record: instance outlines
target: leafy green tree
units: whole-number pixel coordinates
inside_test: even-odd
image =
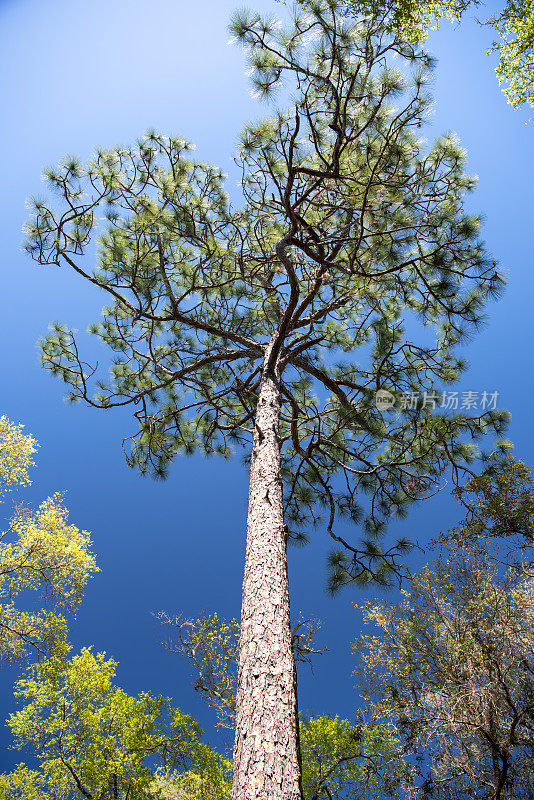
[[[310,718],[301,718],[300,732],[302,751],[302,782],[304,795],[307,800],[379,800],[402,797],[402,789],[411,783],[411,771],[403,757],[398,743],[388,725],[375,725],[355,724],[329,716]]]
[[[474,545],[480,541],[486,546],[489,555],[502,560],[504,564],[515,567],[520,570],[532,557],[534,541],[534,483],[531,470],[523,461],[510,458],[500,462],[498,466],[491,465],[483,474],[473,477],[464,485],[457,486],[453,493],[466,509],[467,515],[461,525],[446,536],[440,536],[441,540]]]
[[[20,658],[30,650],[43,654],[53,646],[57,638],[65,635],[67,623],[59,611],[75,611],[82,597],[83,590],[91,573],[97,570],[88,533],[68,524],[68,513],[60,494],[47,498],[34,512],[22,505],[16,506],[8,530],[0,533],[0,658],[10,661]],[[32,436],[22,434],[22,425],[16,425],[3,416],[0,420],[0,498],[13,488],[30,484],[28,469],[34,465],[32,458],[38,446]],[[53,605],[54,610],[27,611],[19,608],[14,601],[28,592],[37,592],[44,600]]]
[[[494,27],[499,38],[495,40],[488,54],[499,53],[499,63],[495,70],[501,85],[505,85],[504,92],[510,104],[516,109],[526,104],[534,108],[534,0],[507,0],[503,9],[480,23]],[[487,5],[481,0],[385,0],[374,0],[370,3],[359,0],[349,0],[349,7],[359,13],[373,7],[382,9],[400,35],[412,41],[422,43],[427,37],[429,30],[439,27],[440,21],[445,19],[451,22],[458,22],[470,8],[479,8]]]
[[[18,682],[15,694],[25,702],[22,709],[11,716],[9,722],[18,748],[31,746],[40,763],[40,770],[31,770],[21,763],[12,773],[0,775],[0,797],[4,800],[43,798],[146,798],[152,800],[226,800],[230,791],[230,764],[200,741],[200,728],[190,717],[171,709],[167,699],[144,693],[135,699],[114,685],[116,662],[86,648],[68,660],[68,646],[62,643],[49,658],[30,668],[27,676]],[[387,726],[352,725],[346,721],[328,716],[301,720],[303,751],[303,789],[307,799],[397,797],[397,789],[409,776],[408,769]],[[154,771],[156,755],[162,765]],[[221,621],[220,626],[223,637],[225,624]]]
[[[32,457],[36,451],[37,445],[32,435],[23,435],[21,425],[16,425],[3,416],[0,419],[0,498],[14,486],[23,486],[31,483],[28,472],[29,468],[35,465]]]
[[[170,707],[169,699],[144,692],[135,698],[114,685],[116,662],[86,648],[69,659],[69,645],[58,643],[51,656],[30,667],[26,675],[16,685],[15,695],[26,704],[7,720],[18,748],[30,747],[39,762],[39,771],[30,770],[21,763],[15,771],[0,778],[0,795],[6,800],[42,798],[76,798],[90,800],[158,798],[162,776],[154,771],[157,758],[169,784],[189,800],[223,800],[229,796],[229,762],[201,741],[201,730],[192,718]]]
[[[230,29],[247,50],[255,91],[268,99],[282,81],[292,93],[291,107],[245,129],[237,162],[242,174],[242,206],[233,210],[224,192],[222,171],[189,159],[186,141],[151,133],[133,147],[99,151],[85,167],[72,157],[45,175],[58,203],[36,200],[26,248],[40,264],[66,265],[106,294],[110,302],[90,331],[114,353],[108,379],[82,359],[77,338],[67,326],[57,324],[42,345],[44,365],[69,385],[70,397],[100,408],[131,406],[136,425],[129,460],[142,471],[164,475],[175,456],[196,451],[228,457],[242,444],[251,458],[234,763],[234,800],[296,800],[301,797],[295,672],[291,643],[286,544],[326,510],[326,528],[340,549],[332,556],[330,584],[333,589],[347,582],[392,581],[408,542],[381,543],[385,520],[435,490],[443,469],[464,470],[478,453],[471,440],[504,426],[505,414],[489,411],[480,417],[442,412],[436,385],[454,382],[465,365],[454,349],[480,323],[484,301],[499,294],[504,282],[478,239],[479,218],[465,213],[464,198],[476,182],[464,173],[465,155],[453,135],[444,136],[428,149],[418,137],[431,102],[425,87],[428,58],[385,26],[380,15],[352,22],[342,17],[338,0],[307,0],[288,27],[250,13],[237,14]],[[339,517],[366,521],[364,542],[351,541],[336,527]],[[413,391],[433,401],[403,408],[403,396]],[[375,394],[380,388],[396,408],[376,407]],[[97,236],[97,268],[88,265],[88,247]],[[407,68],[407,76],[389,66],[393,56]]]
[[[396,725],[409,750],[419,756],[423,778],[421,796],[446,799],[471,797],[477,800],[507,800],[534,796],[534,571],[526,559],[507,565],[495,548],[487,549],[497,535],[517,534],[519,519],[529,540],[534,516],[534,490],[525,465],[510,462],[506,471],[473,480],[465,490],[479,494],[466,521],[440,540],[442,553],[435,563],[415,576],[402,604],[370,603],[362,609],[365,620],[378,627],[378,634],[362,634],[354,644],[361,661],[356,672],[377,717]],[[498,497],[495,486],[508,487]]]
[[[169,651],[184,656],[190,663],[193,669],[194,688],[208,705],[216,711],[218,726],[231,729],[235,728],[235,710],[236,678],[239,647],[239,623],[235,620],[228,621],[221,618],[215,613],[210,615],[205,614],[197,620],[189,620],[171,616],[161,611],[157,616],[161,623],[172,628],[172,634],[162,643]]]
[[[179,773],[175,771],[156,771],[154,778],[150,786],[150,800],[226,800],[230,797],[231,789],[231,780],[223,775],[215,781],[203,772],[189,771],[185,773]]]
[[[16,695],[24,704],[8,721],[18,748],[31,748],[40,768],[34,771],[21,763],[13,772],[0,775],[0,799],[5,800],[102,800],[124,798],[151,800],[228,800],[231,789],[231,764],[201,741],[201,729],[191,717],[171,708],[168,698],[143,693],[133,698],[114,684],[116,662],[87,648],[69,659],[69,646],[61,641],[50,657],[29,668],[26,676],[16,684]],[[301,719],[303,788],[306,800],[360,800],[399,796],[399,789],[411,779],[410,771],[388,726],[355,724],[327,716]],[[201,652],[212,674],[215,687],[217,675],[233,674],[232,685],[235,696],[238,636],[233,626],[213,615],[185,626],[192,630],[188,645],[195,650],[196,666],[201,666]],[[212,689],[203,692],[205,699],[218,693]],[[215,653],[220,668],[213,669]]]

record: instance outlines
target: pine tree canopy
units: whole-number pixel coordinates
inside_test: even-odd
[[[476,180],[464,172],[466,156],[454,135],[446,134],[429,146],[419,136],[432,102],[426,89],[431,59],[385,25],[382,11],[361,19],[343,17],[338,0],[305,0],[288,26],[246,11],[235,15],[230,30],[247,52],[254,91],[270,103],[271,116],[244,128],[236,161],[241,173],[242,201],[234,208],[225,193],[223,172],[193,158],[187,141],[150,132],[133,146],[98,151],[86,165],[71,157],[44,175],[58,201],[34,200],[26,248],[39,263],[67,266],[104,291],[109,302],[90,331],[114,354],[108,376],[84,360],[77,337],[66,325],[56,324],[42,343],[43,364],[68,384],[70,397],[100,408],[131,405],[136,424],[127,458],[143,472],[164,476],[176,455],[198,451],[230,457],[239,445],[250,449],[261,371],[277,367],[283,400],[280,435],[289,538],[299,538],[303,527],[324,517],[328,531],[341,548],[331,559],[330,588],[353,580],[389,582],[407,542],[383,546],[380,537],[386,517],[405,514],[410,503],[435,492],[442,470],[463,471],[478,456],[475,440],[488,431],[502,432],[507,417],[502,411],[488,411],[480,416],[440,412],[439,389],[455,381],[467,366],[456,350],[482,322],[484,303],[500,293],[504,281],[479,238],[480,218],[467,213],[463,205]],[[364,522],[363,542],[350,542],[339,535],[338,517]],[[402,407],[406,393],[436,393],[436,406]],[[377,409],[375,394],[380,388],[391,392],[396,402],[391,409]],[[96,268],[90,267],[93,240],[97,246]],[[286,108],[274,106],[277,88]]]

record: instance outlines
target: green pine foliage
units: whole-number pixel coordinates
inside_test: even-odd
[[[230,458],[236,449],[250,450],[261,371],[277,363],[281,373],[281,443],[289,540],[302,539],[309,524],[323,522],[339,549],[331,558],[330,589],[352,581],[389,583],[398,571],[409,542],[382,543],[386,519],[407,513],[410,504],[434,493],[444,469],[460,475],[480,454],[476,442],[486,433],[503,431],[507,416],[491,410],[479,417],[424,407],[402,407],[405,394],[435,392],[457,380],[466,365],[457,348],[482,325],[485,303],[501,294],[503,278],[479,238],[480,218],[465,211],[465,200],[477,181],[465,172],[466,154],[452,133],[426,146],[420,135],[432,102],[427,89],[431,59],[389,27],[380,11],[359,19],[344,17],[338,0],[305,0],[288,26],[246,11],[235,15],[230,29],[247,52],[253,90],[272,104],[271,116],[244,128],[236,161],[241,173],[242,204],[235,208],[228,202],[221,170],[193,159],[186,140],[150,132],[131,147],[101,150],[84,166],[71,157],[44,174],[54,199],[36,200],[27,229],[27,250],[39,263],[67,266],[104,291],[109,303],[89,330],[110,352],[109,374],[84,360],[81,339],[65,324],[56,324],[42,343],[43,365],[69,385],[69,397],[100,408],[131,407],[134,423],[127,460],[142,472],[164,477],[176,456],[198,451]],[[341,538],[337,523],[342,517],[365,526],[362,542]],[[385,388],[396,398],[393,409],[377,409],[375,392]],[[279,110],[274,104],[277,88],[283,85],[290,106]],[[93,269],[87,250],[96,240],[97,264]],[[272,344],[269,365],[263,363],[267,347]]]

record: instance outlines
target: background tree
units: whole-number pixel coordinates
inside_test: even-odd
[[[359,722],[355,724],[329,716],[320,716],[313,718],[301,718],[300,732],[302,749],[302,780],[304,796],[308,800],[383,800],[387,798],[399,798],[404,796],[404,789],[411,784],[411,770],[403,756],[401,748],[390,727],[385,724],[369,725]]]
[[[95,656],[89,647],[69,659],[69,645],[58,643],[51,657],[29,668],[27,675],[16,684],[16,695],[25,705],[8,720],[18,748],[31,748],[39,763],[39,769],[33,771],[21,763],[12,773],[0,775],[0,797],[4,800],[97,800],[124,798],[151,800],[225,800],[231,793],[231,764],[201,741],[201,729],[191,717],[171,708],[168,699],[146,693],[133,698],[114,684],[116,662],[101,653]],[[398,797],[400,787],[410,780],[410,771],[388,726],[356,724],[328,716],[301,719],[303,751],[303,790],[307,800],[341,800]],[[228,624],[211,616],[197,623],[190,644],[205,654],[219,652],[218,662],[232,671],[235,696],[237,637],[227,637]],[[204,697],[218,694],[211,690]]]
[[[494,28],[499,38],[495,40],[488,54],[499,53],[499,62],[495,71],[509,103],[516,109],[527,104],[534,108],[534,0],[508,0],[502,10],[479,22]],[[388,0],[384,3],[378,0],[378,6],[384,9],[389,7],[392,23],[401,35],[412,41],[422,43],[427,37],[429,30],[438,28],[441,20],[446,19],[451,22],[459,22],[469,9],[484,7],[485,3],[481,0]],[[371,7],[368,2],[363,3],[359,0],[352,0],[348,6],[358,13],[364,12]]]
[[[521,460],[509,458],[496,465],[491,464],[482,474],[471,478],[466,484],[457,486],[453,493],[467,511],[467,515],[461,525],[439,539],[443,542],[455,542],[459,544],[480,545],[491,558],[520,571],[532,560],[534,539],[534,485],[531,469]]]
[[[191,620],[169,615],[165,612],[158,612],[157,617],[161,623],[171,628],[172,634],[162,643],[169,651],[184,656],[193,667],[194,687],[206,703],[217,712],[217,726],[234,730],[236,719],[236,686],[240,631],[239,623],[235,619],[228,621],[219,617],[216,613],[210,615],[206,614],[195,620]],[[312,655],[325,653],[325,648],[317,649],[314,639],[316,633],[320,626],[319,621],[302,619],[292,628],[292,648],[295,662],[311,664]]]
[[[22,504],[15,508],[8,530],[0,534],[0,658],[10,661],[19,658],[32,649],[41,654],[47,652],[57,639],[65,635],[66,627],[65,620],[59,611],[75,611],[82,597],[83,590],[91,573],[97,570],[91,547],[90,534],[68,524],[68,513],[60,495],[56,494],[46,499],[34,513]],[[12,423],[5,417],[0,417],[0,497],[13,487],[30,484],[28,469],[35,464],[32,459],[37,447],[34,437],[22,434],[22,426]],[[38,593],[45,602],[51,604],[55,610],[27,611],[14,605],[17,598],[29,590]]]
[[[314,717],[300,716],[299,721],[303,793],[306,800],[370,800],[376,798],[399,797],[405,787],[411,784],[411,771],[390,728],[385,724],[367,725],[360,719],[353,723],[326,714]],[[172,629],[172,635],[163,643],[170,651],[186,657],[193,667],[194,686],[201,696],[217,713],[219,725],[230,728],[235,726],[235,702],[239,644],[239,625],[235,620],[227,621],[215,614],[203,616],[197,620],[185,620],[160,613],[158,618]],[[316,647],[313,636],[320,625],[315,621],[303,620],[293,629],[293,646],[296,662],[310,663],[311,655],[323,652]]]
[[[518,521],[517,491],[501,494],[497,510],[495,493],[487,490],[490,484],[518,484],[514,470],[496,478],[482,477],[486,497],[478,504],[478,513],[441,540],[444,551],[438,560],[413,578],[403,604],[369,603],[363,610],[364,618],[378,627],[378,635],[360,635],[353,648],[362,657],[357,673],[377,716],[394,723],[411,751],[418,755],[424,777],[421,795],[441,798],[470,797],[491,800],[532,797],[533,793],[534,703],[534,574],[527,564],[503,567],[495,553],[487,550],[487,539],[475,535],[474,524],[480,529],[482,522],[495,534],[496,511],[500,528],[509,514],[510,528]],[[533,493],[530,487],[528,527],[532,525]],[[527,506],[521,501],[522,514]]]
[[[403,408],[405,392],[427,393],[439,407],[436,384],[453,382],[466,364],[455,355],[455,346],[480,324],[483,302],[499,293],[503,281],[478,238],[479,218],[464,213],[464,196],[475,184],[464,172],[465,156],[454,137],[444,136],[427,149],[418,136],[430,103],[425,87],[428,58],[387,28],[380,13],[360,21],[343,19],[337,0],[307,0],[288,28],[254,14],[237,14],[231,30],[248,51],[254,88],[267,98],[284,78],[293,93],[290,108],[244,130],[237,162],[242,172],[243,206],[235,211],[227,203],[220,170],[188,159],[185,140],[150,134],[134,147],[101,151],[83,168],[74,158],[45,173],[58,205],[38,200],[28,227],[28,251],[42,264],[66,265],[106,293],[111,303],[91,330],[114,353],[110,377],[91,393],[96,368],[83,361],[74,332],[59,324],[43,343],[43,364],[70,385],[70,396],[98,407],[131,406],[137,423],[128,459],[143,471],[164,475],[175,455],[199,450],[229,457],[236,445],[245,445],[251,458],[234,763],[234,800],[295,800],[301,797],[295,674],[291,644],[286,542],[326,510],[326,529],[342,549],[332,556],[331,588],[353,581],[390,582],[408,543],[380,544],[385,517],[405,513],[410,503],[433,492],[444,469],[462,470],[477,454],[469,440],[504,425],[505,415],[490,410],[480,418],[431,410],[428,403]],[[333,525],[342,516],[357,521],[366,514],[359,503],[362,492],[369,494],[364,542],[351,542]],[[93,271],[84,258],[98,227],[97,267]],[[377,408],[376,390],[390,392],[397,408]],[[407,78],[387,63],[392,55],[414,72]]]
[[[28,472],[29,468],[35,465],[32,457],[36,451],[37,444],[33,437],[22,433],[22,426],[13,424],[3,415],[0,419],[0,497],[15,486],[23,486],[31,483]]]
[[[227,800],[231,793],[231,779],[227,776],[222,776],[216,781],[204,772],[189,771],[185,773],[180,773],[176,771],[165,771],[157,770],[150,786],[150,800]]]
[[[17,682],[15,694],[26,704],[8,719],[18,749],[30,746],[39,763],[39,770],[30,770],[22,764],[13,772],[0,777],[0,791],[7,800],[32,800],[33,797],[97,800],[124,798],[134,800],[161,796],[162,786],[173,787],[179,797],[195,800],[222,800],[229,795],[230,763],[201,741],[201,730],[192,718],[170,707],[168,699],[145,692],[134,698],[114,684],[116,662],[105,658],[104,652],[94,656],[90,648],[83,648],[78,655],[68,658],[70,647],[63,642],[58,644],[51,656],[30,667],[25,677]],[[159,760],[163,775],[154,771]]]

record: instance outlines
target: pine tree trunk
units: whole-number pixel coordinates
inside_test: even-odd
[[[256,415],[253,448],[251,460],[246,557],[243,589],[236,717],[236,732],[233,767],[234,771],[232,800],[303,800],[300,785],[300,762],[295,670],[291,638],[286,542],[284,531],[279,430],[280,400],[279,375],[263,373]]]

